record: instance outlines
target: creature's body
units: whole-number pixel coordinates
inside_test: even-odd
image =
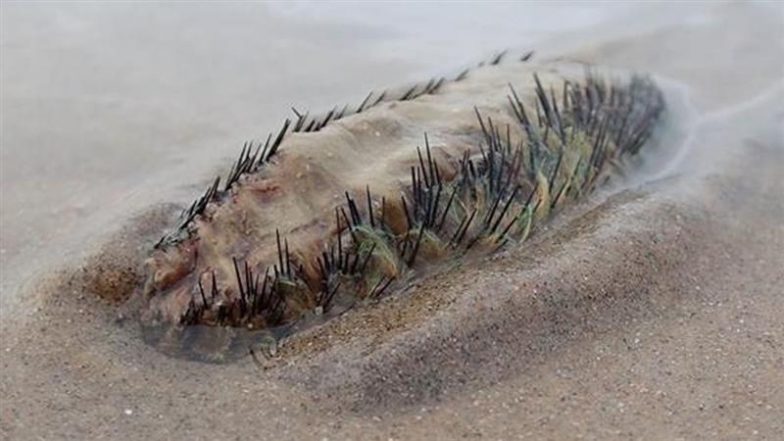
[[[439,79],[397,94],[371,95],[357,107],[332,111],[316,119],[302,114],[263,143],[246,146],[224,185],[217,181],[184,215],[182,224],[159,243],[149,259],[142,318],[144,326],[164,330],[174,340],[203,332],[215,342],[216,353],[238,346],[238,328],[251,329],[270,335],[288,332],[306,317],[317,317],[393,292],[400,281],[417,275],[417,269],[471,252],[493,252],[509,242],[526,240],[532,229],[564,204],[593,190],[644,144],[664,107],[662,95],[650,80],[634,76],[610,83],[576,65],[561,63],[535,64],[527,61],[501,64],[495,62],[451,80]]]

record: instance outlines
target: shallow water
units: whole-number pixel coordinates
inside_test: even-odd
[[[580,3],[568,6],[573,13],[559,14],[564,5],[528,4],[455,5],[335,4],[307,3],[154,5],[26,4],[2,3],[2,27],[0,178],[2,191],[0,229],[0,313],[5,314],[19,301],[19,290],[44,269],[80,256],[132,214],[156,202],[189,202],[211,176],[224,173],[245,139],[260,139],[292,113],[289,108],[321,110],[338,103],[359,102],[368,91],[457,70],[504,49],[530,49],[557,36],[568,42],[569,33],[610,22],[613,34],[630,31],[622,18],[650,9],[646,27],[701,16],[701,11],[682,7],[678,15],[662,10],[604,3],[598,8]]]

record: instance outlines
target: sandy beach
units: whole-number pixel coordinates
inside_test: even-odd
[[[183,9],[163,9],[159,15],[131,8],[124,28],[108,33],[106,10],[70,10],[52,15],[17,5],[2,6],[2,289],[0,303],[0,438],[12,440],[107,439],[395,439],[515,439],[776,440],[784,429],[784,116],[784,8],[772,3],[707,5],[614,7],[604,16],[585,13],[555,32],[528,17],[530,43],[520,41],[510,18],[498,19],[498,33],[483,40],[470,33],[452,41],[430,30],[417,46],[411,32],[422,18],[391,9],[406,26],[380,26],[363,7],[336,20],[340,12],[278,7],[231,10],[193,8],[185,17],[215,26],[213,35],[190,47],[193,28],[178,29]],[[168,357],[143,342],[136,322],[85,289],[94,256],[138,259],[171,220],[172,204],[190,200],[216,172],[223,173],[244,139],[259,136],[277,125],[293,104],[326,110],[336,103],[360,101],[367,91],[452,71],[505,47],[536,51],[536,57],[651,73],[666,95],[668,112],[653,150],[626,184],[608,187],[570,208],[524,245],[438,272],[374,306],[353,310],[282,345],[276,357],[261,368],[249,357],[223,365]],[[273,35],[262,58],[246,47],[256,21],[268,24],[262,35]],[[493,16],[524,14],[525,5],[475,13],[483,28],[494,26]],[[433,29],[452,32],[473,13],[458,6],[450,19],[439,19]],[[140,57],[158,69],[129,69],[134,51],[158,47]],[[131,38],[139,22],[168,31]],[[61,95],[39,96],[33,89],[42,85]],[[232,68],[244,64],[257,75],[237,75]],[[532,16],[550,17],[556,11],[539,6]],[[59,32],[32,31],[40,20]],[[64,75],[51,78],[43,72],[59,65]],[[199,68],[205,56],[217,56],[211,68]],[[193,52],[169,57],[171,48],[190,48]],[[96,44],[103,34],[114,36],[113,45]],[[87,83],[68,77],[86,71]],[[309,44],[320,37],[328,51]]]

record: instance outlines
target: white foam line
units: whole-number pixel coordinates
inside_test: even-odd
[[[706,127],[722,122],[754,109],[772,99],[779,93],[784,93],[784,81],[779,81],[751,98],[738,103],[701,114],[693,102],[689,86],[670,78],[656,77],[657,81],[673,92],[672,96],[680,98],[686,114],[679,117],[680,122],[684,117],[687,121],[679,127],[689,127],[687,132],[676,151],[676,155],[655,173],[644,181],[648,183],[671,177],[681,168],[686,159],[694,150],[698,136]]]

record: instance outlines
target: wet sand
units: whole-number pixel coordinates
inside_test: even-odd
[[[118,320],[115,309],[80,291],[77,284],[67,290],[57,276],[34,292],[39,302],[24,320],[3,314],[0,434],[9,439],[242,439],[250,437],[300,439],[776,439],[784,427],[784,351],[782,345],[784,242],[784,137],[782,133],[784,86],[783,10],[727,5],[707,9],[704,21],[663,28],[562,53],[563,57],[655,73],[669,96],[671,127],[659,140],[668,156],[650,159],[651,169],[640,171],[640,182],[625,188],[609,189],[560,217],[550,228],[522,247],[442,273],[375,307],[354,311],[281,348],[281,357],[260,370],[249,358],[229,365],[210,365],[169,358],[142,344],[134,322]],[[154,233],[156,222],[137,220],[126,241]]]

